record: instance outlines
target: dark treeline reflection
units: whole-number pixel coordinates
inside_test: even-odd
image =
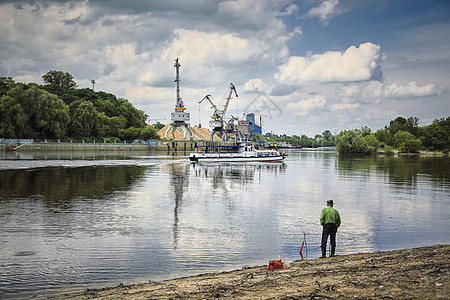
[[[410,156],[404,156],[385,156],[363,157],[344,157],[338,156],[337,163],[338,169],[341,175],[346,176],[350,176],[356,171],[366,172],[368,173],[374,171],[378,174],[386,175],[391,183],[416,186],[418,176],[426,176],[430,178],[433,184],[446,183],[450,183],[450,157],[429,156],[431,157]]]
[[[0,199],[4,200],[17,198],[40,197],[46,202],[52,202],[65,201],[80,197],[85,198],[103,198],[115,191],[127,190],[142,177],[148,167],[136,166],[115,166],[75,167],[71,168],[65,167],[53,167],[33,169],[26,169],[4,170],[0,171]]]

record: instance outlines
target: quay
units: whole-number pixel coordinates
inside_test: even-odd
[[[214,141],[172,140],[167,141],[155,140],[139,141],[116,143],[118,142],[100,142],[94,141],[90,143],[84,142],[63,142],[59,141],[55,142],[37,142],[32,139],[0,139],[0,151],[5,152],[11,151],[12,152],[61,152],[94,151],[155,151],[177,151],[186,152],[195,150],[198,147],[209,145],[216,145],[221,143]]]

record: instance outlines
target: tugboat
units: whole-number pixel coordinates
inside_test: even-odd
[[[288,156],[282,150],[278,151],[274,149],[256,149],[254,145],[249,143],[242,143],[244,142],[227,145],[207,145],[198,147],[195,152],[191,152],[189,156],[189,160],[194,163],[204,163],[227,162],[227,163],[234,162],[281,162]]]

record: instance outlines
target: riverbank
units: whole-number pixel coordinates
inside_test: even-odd
[[[14,140],[0,139],[0,152],[8,152],[12,153],[17,152],[33,153],[40,152],[79,152],[96,151],[100,152],[129,151],[150,151],[154,150],[163,151],[179,151],[186,152],[195,150],[199,146],[215,144],[221,143],[216,141],[202,140],[172,140],[168,141],[156,140],[139,141],[127,143],[105,142],[107,141],[87,143],[81,142],[35,142],[31,139],[27,140],[13,139]]]
[[[204,274],[196,276],[128,286],[121,285],[117,287],[92,290],[49,298],[55,300],[70,299],[74,300],[89,299],[201,299],[224,298],[253,299],[395,299],[447,299],[450,294],[450,245],[436,246],[374,253],[339,256],[331,258],[292,262],[282,270],[269,271],[266,266],[257,267],[214,274]]]

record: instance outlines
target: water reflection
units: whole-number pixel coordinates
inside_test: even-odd
[[[300,259],[298,253],[304,233],[308,234],[308,258],[318,257],[321,230],[318,219],[326,199],[333,198],[343,220],[338,236],[337,255],[434,244],[448,241],[450,197],[449,158],[382,157],[349,159],[337,157],[334,151],[290,151],[286,162],[281,164],[226,164],[214,165],[190,164],[185,156],[167,155],[153,156],[140,153],[123,158],[103,160],[0,160],[0,298],[29,298],[32,292],[48,293],[72,286],[81,290],[89,284],[100,286],[156,280],[265,264],[279,255],[285,261]]]
[[[168,194],[169,198],[173,199],[174,206],[173,215],[173,250],[178,248],[180,214],[183,207],[188,207],[200,203],[220,202],[226,206],[228,211],[234,210],[234,204],[239,196],[239,191],[251,188],[254,180],[261,180],[262,173],[269,173],[268,176],[276,176],[280,173],[285,173],[287,167],[285,163],[277,164],[222,164],[218,165],[198,164],[173,164],[167,165],[169,176]]]
[[[4,152],[0,152],[0,160],[8,161],[13,160],[82,160],[110,160],[129,159],[138,155],[157,156],[158,154],[157,150],[141,151],[138,152],[134,151],[125,150],[123,151],[110,151],[112,152],[104,151],[68,151],[58,152],[48,151],[36,152],[34,151],[30,152],[10,151]]]
[[[434,184],[444,183],[450,181],[450,160],[440,157],[400,156],[390,156],[358,157],[343,157],[339,156],[337,160],[337,164],[340,175],[345,177],[354,176],[359,173],[362,174],[368,174],[374,171],[380,175],[384,175],[388,178],[390,183],[401,185],[406,185],[416,188],[419,176],[426,176],[430,178]]]
[[[178,241],[178,226],[179,218],[178,216],[181,203],[182,204],[184,192],[189,186],[189,166],[185,164],[170,164],[168,166],[169,178],[170,182],[168,186],[169,188],[169,195],[172,195],[174,198],[174,213],[173,236],[173,249],[177,249]]]
[[[356,158],[344,157],[338,157],[336,161],[337,172],[342,182],[342,190],[337,195],[349,195],[354,198],[345,201],[354,205],[346,205],[344,212],[352,217],[353,225],[350,229],[357,235],[357,227],[367,229],[367,234],[370,238],[367,243],[372,244],[373,250],[381,250],[394,249],[416,245],[426,245],[444,242],[446,239],[449,222],[442,212],[450,208],[450,161],[449,157],[391,156],[377,156]],[[345,238],[350,241],[350,236]]]
[[[191,164],[192,173],[196,177],[213,178],[214,184],[219,184],[226,180],[231,180],[237,182],[242,185],[247,183],[247,180],[254,181],[255,174],[263,172],[271,173],[276,176],[277,174],[286,172],[287,165],[284,163],[256,164],[247,164],[242,164]]]
[[[44,168],[21,170],[14,169],[4,170],[0,170],[0,199],[9,199],[34,197],[42,198],[45,204],[52,207],[60,207],[65,205],[75,198],[90,198],[101,199],[116,191],[125,190],[129,189],[135,182],[143,177],[146,167],[136,166],[95,166],[93,167],[82,167],[70,168],[60,167]]]

